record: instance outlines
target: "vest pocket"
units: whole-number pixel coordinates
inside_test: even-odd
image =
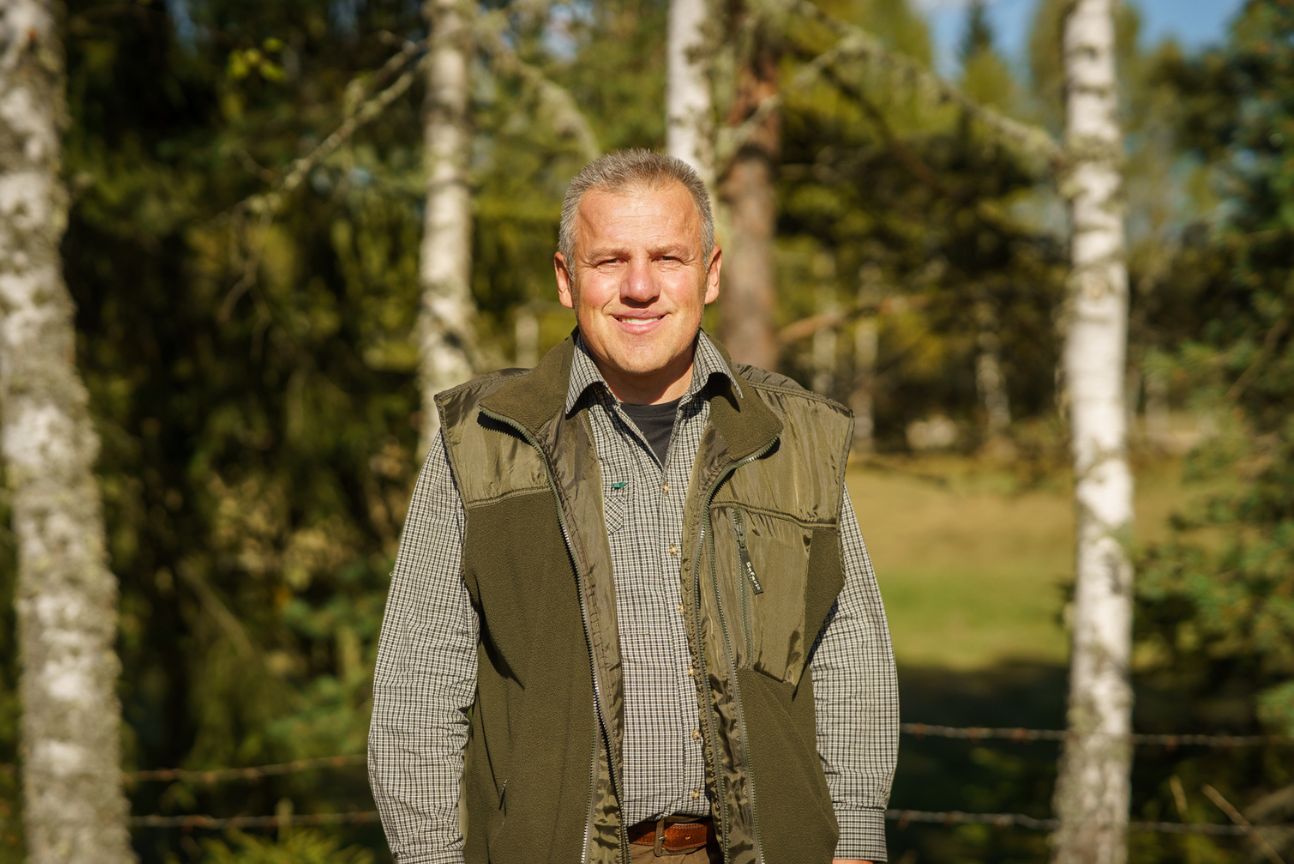
[[[488,841],[491,848],[496,846],[506,821],[507,811],[507,802],[506,798],[508,785],[508,780],[504,779],[498,789],[498,797],[497,810],[493,817],[495,821],[491,828]]]
[[[738,668],[750,668],[793,685],[797,683],[805,662],[805,604],[812,530],[790,518],[727,504],[715,520],[715,566]]]

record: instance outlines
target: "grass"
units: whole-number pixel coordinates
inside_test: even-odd
[[[876,568],[900,665],[970,671],[1013,662],[1064,664],[1069,650],[1062,617],[1073,569],[1073,512],[1069,475],[1059,474],[1025,486],[1007,468],[957,457],[928,457],[914,460],[871,460],[850,470],[848,480],[855,509]],[[1136,536],[1140,543],[1165,535],[1169,515],[1201,488],[1183,485],[1177,464],[1166,461],[1137,468],[1135,490]]]
[[[877,570],[898,661],[902,720],[937,724],[1057,729],[1065,727],[1068,643],[1062,617],[1073,569],[1073,512],[1070,476],[1061,470],[1029,481],[1000,464],[955,457],[927,457],[920,459],[873,459],[851,468],[848,479],[853,502]],[[901,738],[898,768],[889,804],[897,809],[1050,815],[1059,749],[1054,743],[949,740],[906,735]],[[1049,858],[1046,833],[995,826],[962,826],[892,822],[887,827],[890,860],[898,864],[949,864],[990,860],[998,864],[1029,864]],[[1144,544],[1165,536],[1170,515],[1226,481],[1186,485],[1177,462],[1160,462],[1135,467],[1135,543]],[[1130,861],[1140,864],[1188,861],[1181,839],[1139,834]],[[1172,770],[1153,760],[1179,758],[1150,751],[1137,753],[1142,778]],[[1236,844],[1219,841],[1213,857],[1189,860],[1220,860]],[[1142,798],[1154,798],[1152,788],[1139,790]]]

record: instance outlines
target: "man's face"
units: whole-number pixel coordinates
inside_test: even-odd
[[[634,403],[666,402],[682,396],[690,381],[694,343],[704,306],[718,297],[721,255],[717,247],[703,259],[701,221],[691,194],[681,183],[673,182],[660,187],[636,185],[613,191],[593,189],[583,195],[574,223],[574,261],[567,261],[560,251],[553,257],[561,304],[575,310],[581,336],[618,399]]]

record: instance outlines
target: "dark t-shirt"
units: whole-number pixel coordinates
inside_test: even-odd
[[[621,407],[643,434],[660,464],[664,465],[673,430],[677,408],[681,400],[677,399],[669,402],[649,405],[621,403]]]

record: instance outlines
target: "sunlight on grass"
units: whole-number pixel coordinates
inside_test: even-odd
[[[967,459],[932,457],[918,460],[874,460],[850,470],[848,481],[858,517],[878,574],[899,664],[978,670],[1010,659],[1063,664],[1067,656],[1067,636],[1062,623],[1067,585],[1072,577],[1073,523],[1069,478],[1061,474],[1025,488],[1005,469]],[[1168,515],[1199,488],[1182,486],[1176,464],[1163,463],[1137,469],[1137,541],[1144,542],[1164,535]]]

